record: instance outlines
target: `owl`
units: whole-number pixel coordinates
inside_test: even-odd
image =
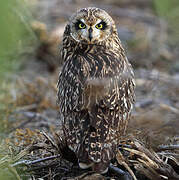
[[[120,138],[124,135],[134,102],[135,97],[134,92],[134,74],[131,66],[125,54],[125,52],[121,44],[114,21],[104,10],[93,7],[80,9],[72,16],[66,26],[63,37],[63,43],[61,51],[61,56],[64,62],[59,78],[57,86],[58,88],[58,99],[60,110],[60,114],[62,122],[63,131],[65,135],[68,147],[76,154],[80,168],[90,168],[99,173],[103,173],[107,172],[110,161],[115,157]]]

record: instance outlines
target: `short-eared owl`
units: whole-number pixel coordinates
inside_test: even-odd
[[[91,166],[93,170],[102,173],[107,171],[111,159],[115,157],[117,150],[117,146],[120,138],[125,132],[127,124],[132,108],[134,101],[134,77],[132,68],[125,55],[125,53],[118,36],[116,27],[113,20],[105,11],[98,8],[90,7],[79,10],[79,11],[71,17],[64,31],[63,42],[61,53],[64,64],[61,72],[59,76],[58,87],[58,96],[60,109],[60,113],[62,117],[62,123],[64,132],[67,138],[67,146],[74,151],[79,161],[79,166],[82,168],[86,168]]]

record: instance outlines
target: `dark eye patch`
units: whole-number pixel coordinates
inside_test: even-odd
[[[75,24],[75,29],[77,30],[81,29],[79,26],[80,24],[85,27],[87,26],[82,22],[83,21],[77,20],[77,22]]]
[[[106,21],[105,23],[103,20],[98,24],[99,27],[101,23],[102,25],[102,26],[101,30],[105,30],[107,27]]]

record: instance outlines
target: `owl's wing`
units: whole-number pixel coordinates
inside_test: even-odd
[[[125,108],[128,102],[124,100],[134,101],[133,93],[134,89],[133,74],[130,64],[125,64],[128,62],[124,59],[120,59],[125,57],[120,58],[115,56],[112,52],[108,53],[97,53],[95,54],[85,53],[74,55],[72,59],[67,60],[64,65],[61,73],[59,77],[58,86],[59,91],[58,92],[59,102],[62,113],[67,113],[67,114],[71,111],[80,111],[86,109],[90,109],[94,105],[99,105],[102,107],[106,107],[110,109],[115,108],[117,104]],[[123,98],[126,97],[126,99]]]
[[[81,59],[83,59],[79,56],[73,56],[72,59],[65,61],[61,74],[60,74],[57,86],[58,88],[58,101],[60,106],[60,110],[63,114],[67,114],[73,111],[79,111],[85,109],[85,107],[83,107],[83,103],[84,103],[82,99],[84,95],[83,90],[84,92],[85,83],[87,78],[87,74],[84,73],[82,69],[83,65]]]

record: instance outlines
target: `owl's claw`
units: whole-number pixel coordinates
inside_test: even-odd
[[[94,163],[84,163],[79,161],[79,163],[78,163],[80,168],[83,169],[87,169],[93,166]]]

